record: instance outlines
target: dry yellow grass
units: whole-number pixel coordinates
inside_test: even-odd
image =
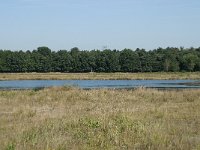
[[[58,79],[63,80],[72,79],[91,80],[99,79],[102,80],[106,80],[111,79],[115,80],[126,79],[130,80],[131,79],[200,79],[200,72],[184,72],[186,73],[180,72],[160,72],[156,73],[0,73],[0,80],[32,80],[30,79],[37,80],[42,80],[42,79],[46,80],[51,79],[55,80]]]
[[[37,91],[32,90],[10,91],[0,91],[0,149],[14,150],[41,149],[120,149],[156,149],[161,150],[170,149],[200,149],[200,90],[166,91],[160,91],[152,89],[146,89],[140,88],[136,90],[109,90],[105,89],[91,90],[84,90],[67,87],[55,88],[49,88]]]

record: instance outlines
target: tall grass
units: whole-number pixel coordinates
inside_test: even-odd
[[[181,149],[185,150],[192,149],[200,149],[200,90],[166,91],[161,91],[150,89],[140,88],[136,90],[109,90],[105,89],[91,90],[83,90],[71,87],[63,87],[59,88],[49,88],[37,91],[32,90],[12,91],[0,91],[0,149],[14,150],[41,149],[55,149],[59,150],[63,149],[154,149]]]
[[[125,79],[129,80],[134,79],[177,79],[200,79],[200,72],[158,72],[154,73],[0,73],[0,80],[31,80],[29,79],[36,80],[43,80],[41,79],[48,80],[46,79],[54,80],[58,79],[63,80],[72,79],[91,80],[97,80],[95,79],[106,80],[111,79],[116,80]]]

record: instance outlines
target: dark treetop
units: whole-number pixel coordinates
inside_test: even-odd
[[[160,48],[148,51],[139,48],[135,50],[128,49],[120,50],[112,50],[108,49],[100,51],[101,50],[96,50],[86,51],[88,50],[80,51],[77,47],[73,48],[69,51],[66,50],[52,51],[47,47],[38,47],[37,50],[29,51],[20,51],[0,50],[0,72],[92,72],[90,71],[97,72],[146,72],[173,71],[171,72],[180,71],[200,71],[200,48],[189,48],[189,49],[169,47],[164,49]]]

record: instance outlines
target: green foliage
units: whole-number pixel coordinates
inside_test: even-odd
[[[122,70],[126,72],[136,72],[140,71],[140,64],[139,57],[137,53],[129,49],[124,49],[120,54],[120,59],[119,57],[120,61],[121,69]]]
[[[86,51],[87,50],[81,51],[76,47],[73,48],[69,51],[65,50],[53,51],[47,47],[43,46],[44,47],[38,47],[37,50],[29,51],[20,51],[0,50],[0,72],[162,72],[166,72],[189,71],[187,72],[196,71],[200,71],[200,48],[196,48],[185,49],[182,47],[180,48],[168,47],[164,49],[160,48],[148,51],[145,51],[145,49],[140,49],[138,48],[134,51],[130,49],[125,49],[121,51],[107,49],[102,51],[98,50]]]
[[[15,150],[15,144],[13,143],[9,143],[6,148],[6,150]]]

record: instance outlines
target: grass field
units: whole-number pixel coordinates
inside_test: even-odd
[[[171,79],[200,79],[200,72],[168,72],[170,73],[164,72],[159,72],[155,73],[0,73],[0,80],[43,80],[41,79],[47,80],[49,79],[54,80],[58,79],[63,80],[72,79],[91,80],[99,79],[102,80],[106,80],[111,79],[115,80],[126,79],[130,80],[133,79]]]
[[[13,150],[25,150],[30,149],[32,150],[45,149],[49,150],[54,149],[58,150],[73,149],[138,149],[151,149],[155,150],[176,149],[184,150],[195,149],[200,149],[200,90],[166,91],[160,91],[153,89],[147,89],[141,88],[134,90],[109,90],[105,89],[85,90],[69,87],[56,87],[40,90],[0,91],[0,149]]]

